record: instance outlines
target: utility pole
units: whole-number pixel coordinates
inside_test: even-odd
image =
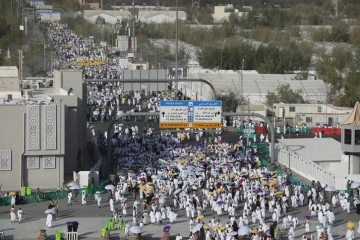
[[[135,54],[136,50],[135,43],[136,42],[135,39],[135,4],[134,0],[133,1],[132,3],[133,7],[133,46],[134,60],[135,58]]]
[[[178,0],[176,0],[176,46],[175,63],[175,77],[176,89],[178,89]]]
[[[46,40],[44,35],[43,46],[43,69],[44,73],[48,72],[46,70]]]
[[[241,97],[243,97],[244,90],[243,87],[243,78],[244,64],[244,59],[242,59],[241,68]]]
[[[20,89],[20,83],[23,78],[23,31],[25,30],[24,25],[24,23],[23,0],[19,0],[18,4],[17,5],[17,18],[18,18],[20,23],[19,28],[20,32],[21,32],[19,48],[19,87]]]

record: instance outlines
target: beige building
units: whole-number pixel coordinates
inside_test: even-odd
[[[1,93],[3,97],[5,93],[9,94],[13,94],[20,93],[19,90],[19,75],[18,77],[19,72],[17,67],[13,66],[0,66],[0,74],[1,72],[0,79],[0,95]]]
[[[310,180],[320,181],[324,185],[335,187],[338,190],[346,190],[346,182],[349,180],[357,182],[360,181],[360,166],[359,157],[353,155],[350,157],[343,152],[341,148],[341,143],[331,138],[299,138],[297,139],[278,139],[279,143],[276,144],[275,157],[278,162],[288,167],[293,171]]]
[[[175,23],[176,21],[176,11],[171,11],[167,10],[169,11],[139,11],[138,14],[138,20],[141,22],[152,24],[171,23]],[[185,11],[178,11],[178,20],[181,21],[186,21],[187,16]]]
[[[306,123],[309,127],[319,123],[320,125],[327,124],[334,126],[343,121],[348,115],[352,110],[352,108],[341,107],[337,107],[333,105],[329,104],[292,104],[280,103],[278,104],[274,104],[274,112],[276,118],[283,118],[289,120],[293,120],[294,124],[298,122]]]
[[[130,11],[126,11],[120,10],[122,11],[116,10],[84,10],[83,12],[83,16],[85,20],[91,23],[96,23],[96,22],[99,17],[103,19],[107,23],[111,24],[115,24],[124,20],[126,20],[130,19],[132,15]]]
[[[79,4],[82,6],[84,6],[88,7],[93,10],[97,10],[100,9],[100,3],[96,2],[90,2],[92,3],[85,1],[87,0],[79,0]]]
[[[134,62],[128,62],[128,69],[131,70],[148,70],[149,68],[149,63],[146,61],[138,61]]]
[[[2,114],[0,121],[0,131],[3,136],[0,140],[0,183],[2,183],[2,190],[18,190],[23,186],[28,186],[33,188],[48,189],[63,187],[65,173],[71,174],[74,170],[87,168],[84,158],[86,137],[86,101],[81,72],[73,71],[56,71],[54,77],[54,87],[26,92],[23,98],[20,93],[15,95],[11,98],[7,97],[6,90],[14,90],[19,88],[19,78],[9,79],[4,69],[0,69],[0,82],[14,81],[11,86],[18,85],[7,89],[1,89],[0,110]]]
[[[214,13],[212,14],[214,22],[217,23],[223,22],[229,19],[230,15],[233,13],[237,15],[238,16],[242,16],[246,13],[242,12],[239,12],[239,10],[234,8],[232,4],[230,4],[226,5],[214,6]]]

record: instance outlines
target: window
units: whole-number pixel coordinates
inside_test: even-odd
[[[317,112],[320,113],[321,113],[321,106],[319,106]]]
[[[306,117],[306,123],[312,123],[312,117]]]
[[[360,130],[355,130],[355,145],[360,145]]]
[[[295,107],[290,107],[289,110],[291,112],[295,112]]]
[[[344,143],[347,144],[351,144],[351,139],[352,135],[351,133],[351,129],[345,129],[344,132],[345,133],[344,136]]]

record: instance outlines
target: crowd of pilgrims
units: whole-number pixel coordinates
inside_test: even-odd
[[[59,61],[56,68],[63,69],[74,69],[81,70],[84,79],[120,79],[122,70],[116,59],[107,57],[110,53],[105,48],[99,47],[94,47],[92,41],[84,39],[76,35],[66,24],[57,22],[44,22],[41,27],[46,30],[47,38],[49,43],[55,51]],[[146,111],[158,111],[160,100],[164,100],[170,97],[176,97],[176,93],[170,87],[167,93],[155,91],[149,92],[145,98],[145,92],[137,91],[130,91],[124,90],[124,86],[117,82],[90,82],[87,84],[88,100],[88,119],[95,121],[107,121],[127,111],[137,112]],[[101,64],[81,64],[81,62],[94,62],[95,60]]]
[[[187,145],[181,142],[181,134],[172,134],[168,132],[154,134],[154,128],[145,128],[142,135],[137,126],[125,127],[123,135],[121,125],[116,125],[115,134],[111,140],[114,154],[123,166],[141,165],[143,170],[136,173],[130,171],[119,175],[119,185],[111,199],[121,202],[122,211],[119,215],[127,216],[127,201],[122,195],[130,189],[138,189],[137,193],[142,200],[141,207],[150,209],[140,214],[141,218],[137,219],[137,203],[133,203],[134,224],[159,224],[168,219],[171,223],[175,221],[177,214],[171,209],[182,209],[189,219],[190,239],[194,238],[194,231],[201,239],[230,240],[252,233],[252,239],[278,239],[282,228],[288,239],[294,239],[299,220],[296,215],[289,214],[288,209],[300,207],[307,203],[309,207],[309,214],[304,222],[304,234],[302,239],[313,239],[311,232],[314,228],[311,224],[315,217],[320,224],[316,226],[317,238],[322,240],[326,233],[327,239],[332,239],[332,229],[335,219],[332,208],[340,205],[344,211],[350,212],[353,204],[347,194],[333,194],[330,201],[325,201],[325,192],[320,184],[313,184],[306,192],[300,184],[289,185],[286,175],[278,176],[265,167],[260,166],[256,150],[245,146],[241,141],[237,144],[229,144],[214,140],[214,144],[209,145],[201,143]],[[46,23],[48,39],[60,60],[59,67],[82,70],[84,79],[107,79],[118,78],[121,71],[116,61],[106,58],[106,50],[102,48],[93,48],[90,41],[82,39],[72,32],[65,24],[56,22]],[[88,115],[95,120],[108,120],[123,113],[125,108],[133,112],[144,110],[158,111],[159,101],[167,98],[162,93],[154,92],[144,101],[143,93],[135,91],[124,91],[118,83],[105,83],[95,82],[87,85],[89,95],[88,102],[89,108]],[[75,64],[80,61],[99,61],[103,63],[92,67]],[[225,223],[216,216],[228,215],[228,219]],[[354,232],[346,233],[346,239],[353,239]],[[212,211],[210,219],[205,220],[204,213]],[[125,232],[129,230],[129,223],[124,224]],[[106,140],[99,143],[106,149]],[[117,210],[112,209],[118,222]],[[247,226],[257,226],[255,231]],[[234,121],[236,127],[241,121]]]
[[[169,99],[169,93],[153,91],[146,96],[145,92],[141,91],[123,91],[119,83],[107,82],[98,83],[97,81],[93,83],[88,83],[87,86],[88,97],[87,101],[88,111],[88,118],[90,118],[94,121],[106,121],[113,120],[122,114],[128,112],[158,112],[160,101]]]
[[[84,78],[89,79],[109,79],[120,78],[121,70],[122,70],[117,62],[116,58],[107,58],[107,49],[102,47],[94,47],[91,39],[85,40],[78,36],[64,23],[46,21],[48,22],[43,22],[41,27],[46,31],[48,42],[55,51],[58,59],[59,59],[58,68],[65,69],[74,69],[81,70]],[[81,64],[87,62],[99,62],[96,64]]]
[[[114,210],[116,218],[128,216],[127,211],[129,204],[133,210],[133,223],[121,221],[121,227],[128,230],[131,225],[137,225],[173,223],[179,214],[180,209],[189,219],[189,239],[222,240],[238,239],[246,235],[251,235],[251,239],[279,239],[284,236],[288,239],[295,239],[295,231],[301,228],[303,233],[302,239],[332,239],[332,230],[335,219],[333,208],[340,206],[345,212],[350,212],[353,207],[353,203],[348,193],[334,194],[325,191],[325,187],[318,182],[314,182],[305,189],[302,184],[289,184],[287,175],[278,175],[269,168],[261,166],[256,148],[252,148],[240,141],[236,144],[222,143],[204,144],[204,141],[193,143],[182,142],[177,139],[177,134],[168,132],[157,133],[153,128],[141,130],[134,126],[123,129],[121,125],[117,125],[111,140],[114,153],[121,164],[118,173],[118,178],[114,182],[118,185],[112,196],[114,202],[120,202],[121,211]],[[288,209],[295,209],[306,205],[308,206],[308,216],[300,219]],[[135,198],[133,202],[123,197],[126,192],[131,192]],[[133,165],[138,165],[136,172],[130,170],[122,171],[126,167]],[[106,140],[100,143],[106,148]],[[141,204],[135,202],[140,198]],[[316,234],[311,233],[316,229]]]

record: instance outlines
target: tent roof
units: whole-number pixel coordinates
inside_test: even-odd
[[[348,116],[341,124],[347,125],[351,124],[356,125],[360,125],[360,103],[358,102],[356,102],[356,103],[353,110],[352,111]]]

